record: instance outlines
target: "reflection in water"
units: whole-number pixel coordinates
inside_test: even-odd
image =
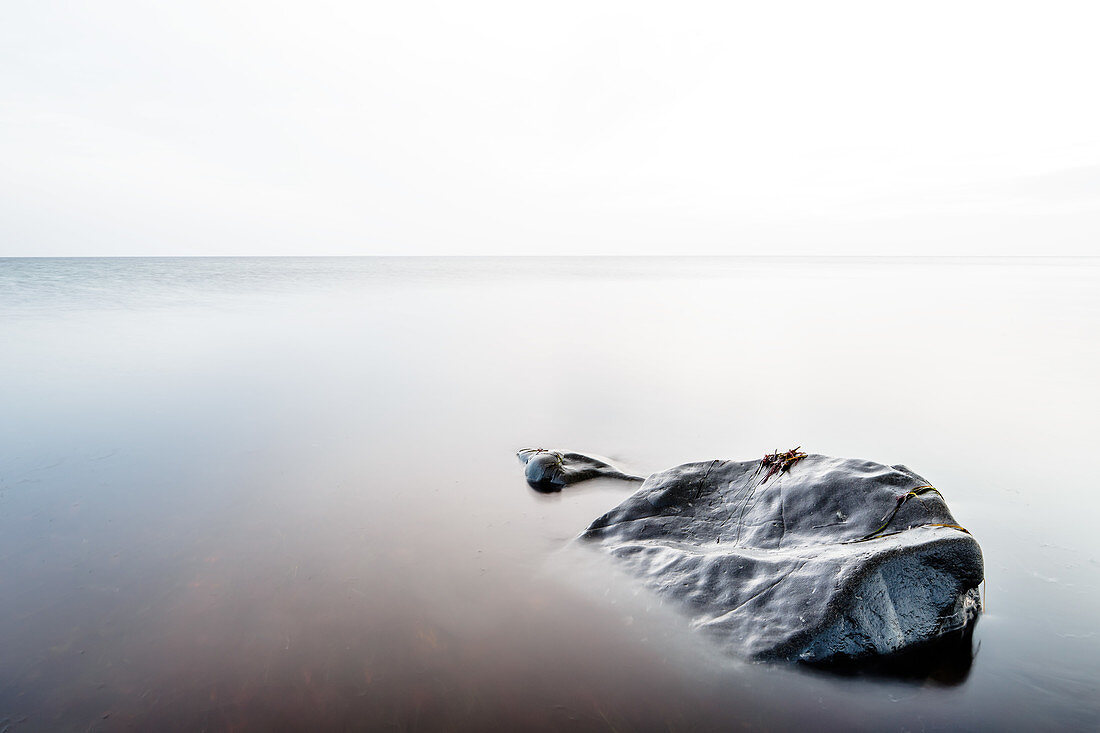
[[[1085,455],[1096,440],[1100,346],[1100,269],[1093,261],[419,260],[382,259],[0,260],[0,730],[389,728],[672,729],[783,728],[810,721],[819,729],[1096,727],[1098,553],[1091,522],[1097,500],[1072,463],[1050,456]],[[569,542],[593,519],[619,503],[632,486],[609,481],[548,496],[529,490],[515,462],[515,450],[530,443],[592,448],[636,476],[696,459],[756,457],[778,445],[910,465],[943,491],[956,517],[981,543],[987,563],[987,614],[974,634],[982,655],[950,672],[930,670],[920,686],[889,676],[848,676],[740,662],[712,653],[675,612]]]

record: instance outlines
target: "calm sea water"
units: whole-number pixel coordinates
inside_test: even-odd
[[[402,259],[297,259],[6,259],[0,267],[0,730],[559,729],[601,730],[856,729],[1096,729],[1100,723],[1100,534],[1096,530],[1100,491],[1090,467],[1100,440],[1100,260]],[[749,459],[797,445],[814,452],[907,464],[932,481],[985,550],[987,612],[977,627],[973,665],[957,682],[845,676],[733,660],[713,652],[672,609],[617,579],[596,555],[560,551],[591,519],[623,500],[631,488],[601,482],[547,497],[528,490],[513,451],[532,445],[611,455],[636,473],[709,458]]]

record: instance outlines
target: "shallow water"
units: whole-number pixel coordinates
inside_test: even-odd
[[[422,259],[226,259],[0,259],[0,714],[0,730],[405,728],[426,729],[773,729],[808,723],[819,729],[1095,729],[1100,723],[1100,606],[1096,479],[1086,470],[1100,434],[1100,260]],[[545,497],[526,488],[514,450],[533,445],[603,453],[639,474],[709,458],[749,459],[788,447],[908,465],[934,483],[986,554],[986,613],[976,628],[974,663],[958,684],[838,675],[731,660],[713,652],[672,609],[620,579],[595,554],[561,549],[593,518],[621,501],[631,488],[605,481]]]

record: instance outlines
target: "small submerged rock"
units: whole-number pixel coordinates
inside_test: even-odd
[[[521,449],[517,454],[521,462],[525,464],[525,477],[532,488],[543,493],[559,492],[569,484],[600,477],[642,482],[643,478],[622,473],[609,463],[583,454],[548,450],[539,448]]]
[[[713,461],[687,464],[651,475],[632,496],[589,526],[580,537],[610,554],[654,591],[679,603],[695,628],[707,631],[732,653],[749,658],[826,664],[908,651],[968,630],[980,612],[978,588],[985,572],[979,543],[953,518],[940,492],[907,467],[801,453],[797,449],[755,461]],[[551,491],[596,476],[632,479],[605,462],[573,453],[540,450],[521,453],[532,487]]]

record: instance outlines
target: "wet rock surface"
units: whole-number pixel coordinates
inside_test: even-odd
[[[560,491],[570,484],[599,477],[641,482],[643,478],[623,473],[605,461],[578,453],[555,451],[538,448],[520,450],[517,454],[521,462],[525,464],[525,477],[532,488],[543,493],[551,493]]]
[[[821,665],[893,654],[966,633],[980,612],[978,588],[984,575],[982,554],[976,540],[956,522],[939,491],[909,468],[793,451],[754,461],[715,461],[687,464],[651,475],[630,498],[592,523],[580,538],[609,553],[654,591],[677,602],[691,619],[692,626],[706,632],[732,653],[752,659],[789,660]],[[543,450],[550,458],[533,458],[555,464],[553,474],[560,487],[589,475],[614,477],[618,470],[599,460],[593,465],[582,455]],[[572,456],[582,457],[571,474]]]

